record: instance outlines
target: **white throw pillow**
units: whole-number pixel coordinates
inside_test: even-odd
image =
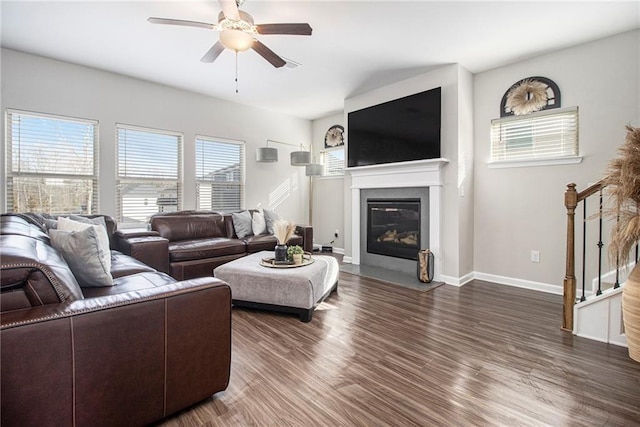
[[[257,235],[266,234],[267,231],[265,217],[263,212],[261,209],[253,213],[252,220],[252,226],[253,234],[257,236]]]
[[[93,224],[80,222],[64,217],[59,217],[58,222],[57,229],[61,231],[82,231],[89,227],[95,228],[98,243],[100,250],[98,256],[100,256],[101,263],[110,271],[111,267],[111,256],[109,242],[109,238],[105,227]]]

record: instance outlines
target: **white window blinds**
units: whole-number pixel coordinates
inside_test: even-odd
[[[578,156],[578,107],[547,110],[524,116],[514,116],[491,120],[491,162],[502,162],[553,159]]]
[[[241,210],[244,204],[244,179],[245,149],[244,142],[200,136],[196,136],[196,166],[197,206],[199,210],[213,210],[227,212]]]
[[[7,212],[40,212],[54,214],[88,214],[98,212],[98,121],[80,119],[13,110],[7,110],[6,119],[7,151]]]
[[[327,150],[322,153],[322,162],[324,166],[324,171],[323,176],[344,176],[345,154],[345,149],[343,145],[342,147],[335,149]]]
[[[123,227],[136,227],[145,226],[151,215],[160,212],[168,212],[181,210],[182,163],[182,134],[175,132],[141,128],[117,124],[116,128],[117,134],[117,163],[118,167],[117,182],[117,213],[119,224]]]

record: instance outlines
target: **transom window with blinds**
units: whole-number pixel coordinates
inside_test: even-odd
[[[338,148],[326,150],[322,152],[322,163],[324,166],[323,176],[344,176],[345,154],[345,150],[344,146]]]
[[[116,124],[117,142],[117,219],[121,228],[145,227],[151,215],[161,212],[173,212],[181,209],[182,168],[182,133],[152,129]]]
[[[197,206],[199,210],[213,210],[226,212],[242,210],[244,206],[245,148],[245,142],[202,136],[197,136],[195,141],[196,179],[196,188]]]
[[[523,162],[539,160],[547,160],[577,158],[578,154],[578,107],[546,110],[524,116],[513,116],[492,120],[491,125],[491,163],[510,162]]]
[[[54,214],[90,214],[98,211],[98,121],[14,110],[7,110],[6,115],[7,169],[6,176],[7,194],[6,212],[40,212]]]

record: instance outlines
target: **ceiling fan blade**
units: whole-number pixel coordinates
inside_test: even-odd
[[[219,55],[223,52],[225,48],[223,44],[219,41],[218,41],[209,49],[201,59],[201,62],[206,63],[211,63],[215,61]]]
[[[285,65],[287,61],[285,61],[262,43],[255,39],[252,48],[255,51],[261,56],[273,65],[274,67],[279,68]]]
[[[219,0],[220,5],[223,11],[225,17],[228,19],[237,21],[240,20],[240,17],[237,5],[235,0]]]
[[[256,26],[258,34],[267,35],[275,35],[279,34],[286,35],[306,35],[308,36],[312,34],[312,29],[308,23],[277,23],[275,24],[261,24]]]
[[[154,24],[160,24],[177,25],[182,26],[195,27],[209,29],[215,29],[217,26],[213,24],[201,22],[184,20],[150,17],[147,21]]]

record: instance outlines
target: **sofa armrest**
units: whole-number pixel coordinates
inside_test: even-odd
[[[2,425],[37,425],[45,420],[52,425],[90,425],[99,420],[102,425],[147,425],[225,389],[229,379],[231,354],[231,293],[228,284],[214,278],[199,278],[141,291],[63,303],[56,307],[46,306],[4,313],[1,320],[0,376],[2,380]],[[37,411],[24,410],[36,406]]]
[[[313,252],[313,230],[312,226],[308,225],[297,225],[295,233],[303,237],[303,250],[307,252]]]
[[[113,234],[114,248],[126,255],[131,256],[140,261],[161,272],[169,273],[169,251],[168,246],[169,242],[166,238],[160,237],[159,233],[155,231],[142,231],[136,232],[118,231]]]

